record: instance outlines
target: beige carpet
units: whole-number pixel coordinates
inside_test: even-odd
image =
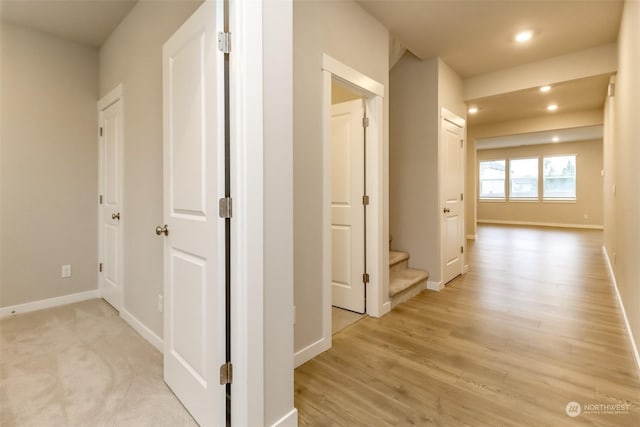
[[[112,307],[102,300],[93,300],[7,318],[0,320],[0,423],[1,427],[98,426],[163,426],[172,427],[197,425],[162,380],[162,355],[123,321]]]

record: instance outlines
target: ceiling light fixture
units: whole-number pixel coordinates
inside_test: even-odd
[[[471,114],[475,114],[480,110],[476,107],[470,107],[468,110],[469,113]]]
[[[540,87],[540,91],[543,92],[549,92],[551,90],[551,86],[547,85]]]
[[[559,142],[559,138],[558,136],[554,136],[552,139],[552,142],[556,143]]]
[[[558,105],[554,104],[551,104],[547,106],[547,110],[550,111],[556,111],[558,109]]]
[[[515,41],[519,43],[523,43],[528,41],[532,39],[533,35],[533,31],[523,31],[515,35]]]

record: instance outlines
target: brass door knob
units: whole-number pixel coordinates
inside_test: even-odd
[[[443,210],[443,211],[445,214],[450,212],[450,209],[445,207]]]
[[[168,236],[169,232],[167,224],[166,224],[162,226],[157,226],[155,230],[156,234],[159,236],[163,234],[166,236]]]
[[[112,214],[112,220],[120,220],[120,214],[119,212],[117,213]]]

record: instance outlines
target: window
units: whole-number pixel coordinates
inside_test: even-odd
[[[479,193],[480,199],[500,199],[504,200],[505,196],[505,168],[506,164],[505,160],[494,160],[492,161],[480,161],[479,168]]]
[[[576,200],[576,155],[565,155],[561,156],[544,157],[543,162],[543,198],[546,200]]]
[[[525,159],[516,159],[510,160],[510,182],[509,199],[522,199],[527,200],[534,199],[538,200],[538,158],[527,158]]]

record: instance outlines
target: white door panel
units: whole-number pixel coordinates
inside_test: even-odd
[[[361,313],[365,312],[365,290],[362,276],[364,272],[364,208],[362,204],[362,198],[364,194],[364,131],[362,120],[364,113],[363,100],[356,100],[332,106],[331,134],[332,138],[331,177],[332,199],[331,211],[332,219],[332,305]]]
[[[463,203],[462,197],[463,191],[463,149],[464,129],[445,119],[442,119],[442,130],[441,141],[442,155],[441,159],[442,179],[440,184],[442,204],[442,261],[443,283],[447,283],[462,273],[463,265],[462,248],[464,244]]]
[[[102,269],[99,280],[100,295],[117,310],[121,309],[123,291],[122,286],[122,227],[121,223],[122,213],[122,184],[121,180],[122,172],[122,163],[121,159],[123,134],[122,123],[122,100],[119,98],[99,111],[101,134],[99,145],[99,165],[101,202],[100,207],[100,221],[99,250]]]
[[[164,247],[164,296],[165,300],[164,331],[164,380],[201,426],[219,426],[225,424],[225,387],[219,384],[219,368],[225,361],[224,220],[218,218],[217,206],[219,197],[223,194],[224,174],[223,94],[219,89],[223,75],[223,56],[217,49],[216,40],[221,18],[221,2],[206,1],[164,45],[163,52],[164,144],[164,221],[168,229]]]

